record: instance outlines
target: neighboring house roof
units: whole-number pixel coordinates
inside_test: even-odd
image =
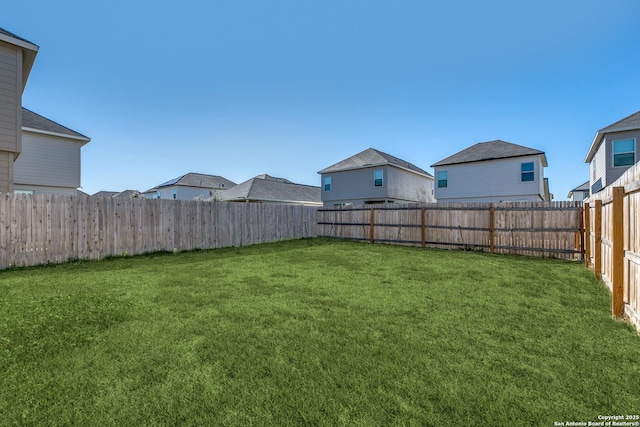
[[[584,162],[586,163],[590,163],[599,147],[605,134],[624,131],[640,129],[640,111],[638,111],[597,131],[595,135]]]
[[[42,116],[23,107],[22,110],[22,129],[25,130],[48,134],[50,135],[61,136],[82,141],[82,146],[90,141],[90,138]]]
[[[279,178],[275,178],[265,174],[250,179],[226,191],[220,195],[221,200],[226,201],[261,201],[287,203],[304,203],[321,205],[321,191],[320,187],[297,184],[285,179]]]
[[[326,168],[317,173],[322,174],[344,171],[353,170],[371,167],[389,165],[404,169],[413,172],[430,177],[434,177],[430,173],[409,162],[372,148],[369,148],[361,152]]]
[[[590,191],[589,187],[590,181],[586,181],[586,182],[573,189],[569,192],[567,197],[571,199],[571,195],[576,192],[588,192]]]
[[[223,177],[219,176],[194,173],[188,173],[181,176],[161,184],[151,189],[146,191],[147,192],[155,190],[163,187],[180,186],[214,189],[227,189],[236,185],[235,183]]]
[[[141,197],[141,193],[137,190],[125,190],[123,191],[115,194],[111,197],[118,198],[139,198]]]
[[[21,37],[2,28],[0,28],[0,40],[17,46],[21,48],[23,53],[22,70],[22,83],[24,88],[36,57],[39,47],[36,45]]]
[[[112,191],[100,191],[90,195],[93,197],[112,197],[119,193],[118,192]]]
[[[491,141],[478,143],[470,147],[431,165],[432,167],[459,164],[491,160],[537,155],[541,155],[543,166],[547,167],[547,161],[545,153],[539,150],[526,147],[500,140]]]

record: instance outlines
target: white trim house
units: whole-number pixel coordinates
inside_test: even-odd
[[[547,165],[546,154],[542,151],[499,140],[495,140],[476,144],[433,164],[435,181],[435,197],[438,202],[458,202],[467,203],[492,202],[548,201],[552,198],[548,191],[548,182],[544,176],[544,169]]]
[[[370,148],[317,172],[321,175],[321,191],[322,203],[326,207],[371,204],[396,203],[416,203],[433,201],[433,175],[413,164],[375,149]]]
[[[591,194],[595,194],[618,179],[625,171],[639,161],[640,127],[640,111],[639,111],[597,131],[586,156],[584,162],[590,164],[589,171],[589,186]]]

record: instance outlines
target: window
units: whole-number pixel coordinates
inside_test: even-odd
[[[383,186],[383,170],[375,170],[374,173],[374,186],[379,187]]]
[[[595,180],[596,176],[596,159],[594,158],[591,165],[592,167],[592,179]]]
[[[444,188],[448,186],[448,180],[447,171],[441,171],[437,173],[438,183],[438,188]]]
[[[524,182],[528,182],[533,181],[535,180],[534,169],[534,163],[532,162],[528,162],[526,163],[522,163],[521,166],[521,181]]]
[[[331,177],[324,177],[324,181],[323,185],[324,187],[324,191],[331,191]]]
[[[627,139],[621,140],[613,141],[613,167],[625,166],[629,166],[635,163],[635,139]]]

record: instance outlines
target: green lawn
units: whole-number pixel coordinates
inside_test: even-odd
[[[154,255],[0,272],[0,425],[129,425],[553,425],[554,421],[597,421],[597,416],[640,413],[640,338],[632,327],[611,319],[609,292],[579,263],[463,252],[439,251],[318,239],[180,254]]]

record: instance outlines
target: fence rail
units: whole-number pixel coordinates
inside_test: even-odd
[[[0,268],[64,262],[73,259],[100,259],[108,256],[165,251],[176,251],[237,246],[316,236],[316,208],[290,205],[233,203],[115,198],[99,198],[82,196],[1,194],[0,199]]]
[[[429,204],[421,206],[390,206],[322,209],[318,210],[318,236],[333,237],[375,242],[445,248],[461,248],[494,252],[573,259],[582,257],[584,253],[582,234],[582,204],[578,202],[555,202],[549,203],[485,204]]]
[[[612,299],[612,314],[617,317],[625,315],[640,329],[640,214],[640,164],[636,164],[622,175],[617,181],[586,200],[584,209],[585,235],[585,263],[594,273],[598,279],[602,280],[611,291]]]

